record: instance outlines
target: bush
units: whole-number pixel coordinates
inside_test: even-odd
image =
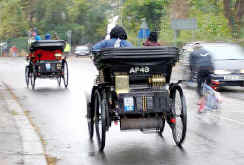
[[[27,45],[28,37],[21,37],[19,38],[14,39],[10,39],[6,42],[8,42],[8,47],[11,48],[12,46],[16,46],[17,47],[19,51],[23,50],[27,51]]]

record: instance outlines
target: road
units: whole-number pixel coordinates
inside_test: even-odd
[[[218,112],[208,113],[201,115],[197,114],[197,96],[194,89],[184,88],[188,109],[188,129],[186,138],[182,149],[176,147],[173,141],[172,134],[167,125],[163,138],[154,133],[142,133],[139,131],[125,131],[121,132],[118,125],[113,124],[107,135],[106,147],[103,153],[97,152],[96,139],[92,143],[88,137],[86,118],[86,96],[90,93],[97,71],[89,58],[72,58],[68,61],[70,77],[70,83],[68,89],[63,87],[58,87],[56,80],[37,80],[35,91],[26,88],[24,76],[24,68],[26,64],[24,58],[15,58],[0,58],[0,81],[6,83],[12,90],[29,115],[40,136],[48,158],[58,165],[149,165],[147,164],[156,165],[196,165],[216,165],[217,163],[223,165],[244,165],[244,145],[243,141],[244,131],[244,89],[239,87],[231,88],[226,88],[221,91],[223,99],[222,109]]]

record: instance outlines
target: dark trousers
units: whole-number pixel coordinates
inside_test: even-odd
[[[198,72],[197,81],[197,92],[200,97],[203,96],[202,87],[203,87],[203,83],[206,82],[209,86],[211,82],[210,74],[209,71],[202,70],[204,71],[200,71]]]

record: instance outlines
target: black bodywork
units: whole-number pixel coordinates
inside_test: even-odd
[[[105,132],[99,133],[99,123],[102,119],[102,127],[104,130],[108,130],[112,121],[120,120],[120,130],[137,129],[155,129],[162,133],[163,131],[165,121],[169,123],[172,129],[174,136],[174,140],[176,138],[175,131],[175,125],[170,121],[176,117],[174,106],[175,102],[175,94],[178,90],[180,94],[182,104],[181,115],[179,115],[183,124],[183,132],[179,140],[175,140],[177,145],[181,145],[184,139],[186,130],[186,108],[184,100],[183,92],[178,83],[170,83],[172,68],[178,60],[179,54],[179,50],[174,47],[149,47],[147,48],[111,48],[103,49],[98,52],[93,52],[94,57],[94,62],[99,72],[96,82],[92,90],[91,99],[88,105],[88,112],[87,112],[90,137],[92,138],[93,134],[93,126],[95,124],[98,138],[99,149],[103,150],[105,143]],[[128,91],[124,92],[118,92],[116,85],[127,81]],[[127,78],[120,82],[116,81],[117,76],[123,76]],[[128,99],[132,102],[128,108],[126,100]]]

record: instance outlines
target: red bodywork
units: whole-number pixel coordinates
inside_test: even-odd
[[[41,60],[42,62],[42,60],[46,61],[61,60],[62,58],[62,56],[60,56],[56,57],[55,54],[61,54],[61,55],[63,54],[61,50],[57,49],[58,50],[48,50],[39,49],[35,50],[36,51],[30,53],[29,56],[29,57],[32,61],[34,63],[37,61]]]

